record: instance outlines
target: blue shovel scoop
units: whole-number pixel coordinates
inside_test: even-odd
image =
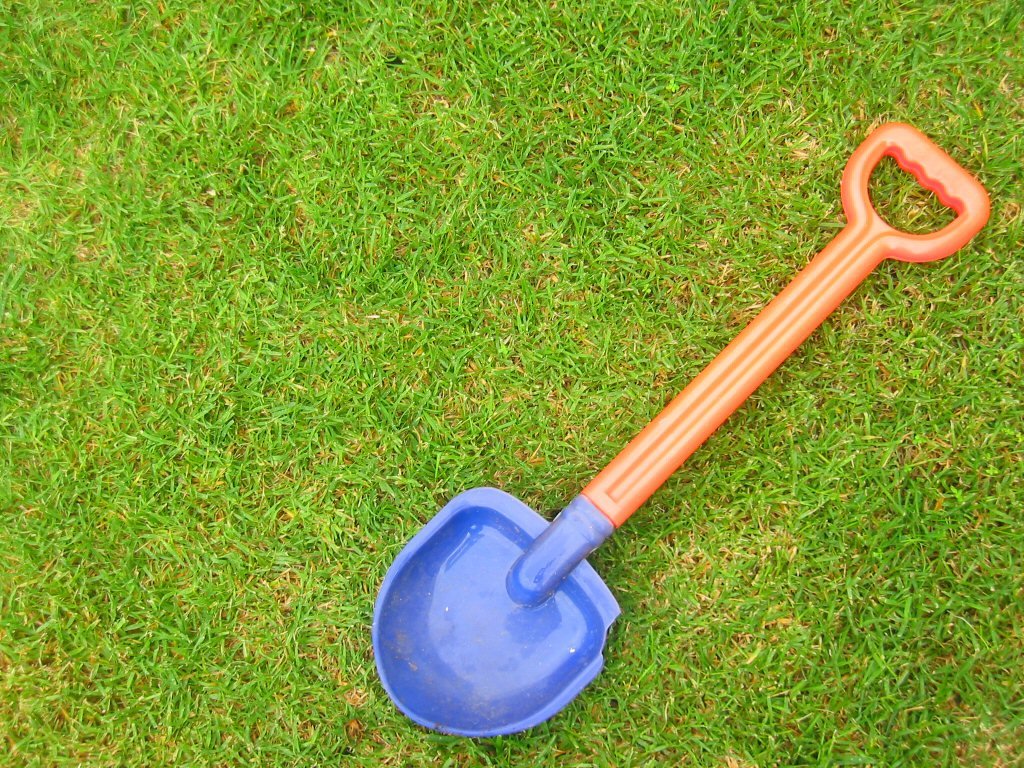
[[[861,282],[885,258],[922,262],[947,257],[966,244],[988,220],[988,197],[979,183],[915,128],[894,122],[875,130],[850,157],[840,187],[848,225],[550,524],[520,500],[495,488],[474,488],[455,497],[409,542],[388,571],[375,604],[372,637],[376,663],[383,686],[399,709],[418,724],[446,733],[481,737],[519,732],[550,718],[572,700],[601,670],[607,632],[620,611],[613,595],[585,558],[624,522]],[[871,169],[887,154],[959,215],[935,234],[915,235],[892,229],[874,211],[867,193]]]

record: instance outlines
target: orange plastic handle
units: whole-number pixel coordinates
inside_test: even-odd
[[[853,152],[842,177],[841,194],[848,225],[796,277],[614,460],[581,492],[616,526],[621,525],[740,405],[886,257],[921,262],[947,257],[965,245],[983,227],[989,216],[989,199],[983,187],[950,157],[913,126],[893,122],[877,129]],[[935,233],[920,235],[901,232],[886,224],[872,206],[867,189],[871,172],[885,155],[893,157],[898,164],[958,214],[954,221]]]

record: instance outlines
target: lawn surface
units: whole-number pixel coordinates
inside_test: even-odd
[[[1024,415],[1023,10],[1020,3],[720,3],[706,7],[601,3],[372,5],[368,3],[34,2],[0,2],[0,765],[326,765],[786,765],[1020,765],[1024,751]],[[838,183],[847,156],[875,125],[891,118],[915,123],[983,181],[994,199],[991,223],[960,255],[932,265],[886,262],[592,561],[622,604],[602,675],[558,717],[523,735],[476,742],[425,732],[397,713],[377,681],[370,640],[372,601],[394,555],[449,497],[470,486],[500,485],[550,517],[842,227]],[[941,225],[948,213],[888,165],[876,175],[874,193],[891,221],[918,231]]]

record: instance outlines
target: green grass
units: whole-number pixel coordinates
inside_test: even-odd
[[[1024,305],[1022,301],[1024,77],[1020,3],[723,3],[691,9],[680,3],[397,4],[284,2],[0,3],[0,765],[676,765],[1021,765],[1024,752]],[[473,742],[424,732],[398,714],[376,680],[370,638],[372,603],[385,571],[408,538],[454,493],[494,483],[552,515],[840,229],[839,179],[847,156],[875,124],[892,118],[915,123],[983,181],[994,199],[990,225],[956,257],[929,266],[887,262],[592,561],[623,605],[600,678],[555,719],[519,736]],[[889,167],[874,187],[890,221],[921,230],[943,220],[937,205]]]

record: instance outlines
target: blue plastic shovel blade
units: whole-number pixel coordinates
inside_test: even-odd
[[[577,695],[602,669],[605,637],[620,608],[607,587],[589,564],[581,561],[550,598],[532,607],[510,599],[505,582],[514,563],[547,528],[548,522],[517,498],[494,488],[475,488],[454,498],[411,540],[388,571],[375,605],[372,641],[381,682],[397,707],[415,722],[441,732],[469,736],[494,736],[522,731],[552,717]]]

